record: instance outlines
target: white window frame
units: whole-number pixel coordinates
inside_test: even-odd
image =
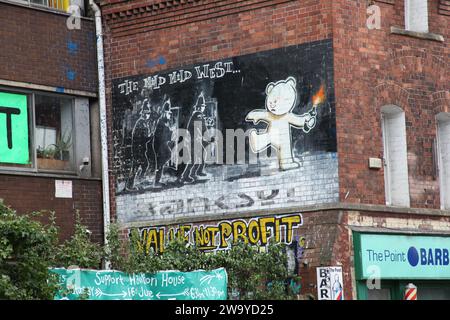
[[[407,154],[406,127],[405,118],[405,114],[403,110],[399,107],[394,105],[388,105],[381,108],[381,115],[382,137],[384,154],[383,156],[384,170],[385,192],[386,205],[391,206],[410,207],[409,175],[408,171]],[[406,175],[406,179],[407,183],[404,187],[406,188],[405,192],[404,199],[399,200],[394,197],[392,190],[392,171],[390,157],[390,148],[392,148],[390,141],[389,132],[386,123],[387,120],[396,116],[400,117],[402,122],[404,126],[404,133],[406,152],[405,166]]]
[[[446,171],[444,165],[443,154],[441,137],[440,133],[442,123],[446,123],[446,125],[450,126],[450,113],[441,113],[436,116],[437,122],[437,129],[436,133],[437,141],[437,147],[438,153],[437,151],[438,163],[438,176],[440,188],[441,210],[450,210],[450,197],[448,194],[450,191],[450,172]]]
[[[408,31],[424,33],[429,33],[429,8],[428,10],[429,0],[405,0],[405,29]],[[419,11],[424,9],[424,12]]]
[[[36,3],[31,0],[6,0],[13,3],[15,3],[13,2],[24,4],[22,5],[27,5],[31,7],[43,8],[51,10],[55,10],[61,12],[66,12],[65,8],[64,10],[64,5],[63,0],[38,0],[43,2],[42,3]],[[57,5],[55,6],[57,7],[52,6],[49,4],[51,1],[55,1]],[[69,1],[69,7],[70,5],[72,1]]]
[[[5,92],[25,95],[27,96],[29,117],[29,151],[31,163],[31,167],[9,165],[6,163],[0,164],[0,172],[9,173],[9,172],[41,174],[55,174],[75,176],[87,175],[81,173],[78,167],[80,159],[87,158],[91,159],[90,140],[90,130],[89,133],[89,142],[87,143],[81,140],[77,141],[78,136],[83,133],[81,129],[77,128],[76,111],[76,101],[78,97],[70,95],[47,92],[42,92],[31,90],[25,90],[0,86],[0,92]],[[35,140],[36,121],[35,104],[35,95],[40,95],[71,99],[72,101],[71,111],[72,115],[72,145],[71,166],[71,170],[43,169],[39,169],[37,166],[37,156]],[[78,145],[87,145],[90,154],[79,154]],[[90,164],[89,165],[87,176],[91,177]],[[91,121],[88,110],[89,123]]]

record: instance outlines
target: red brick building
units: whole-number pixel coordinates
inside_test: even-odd
[[[449,266],[450,208],[450,140],[449,45],[449,3],[441,0],[403,0],[375,1],[355,0],[181,1],[171,0],[99,1],[103,17],[107,89],[108,123],[110,136],[111,202],[113,215],[125,229],[140,227],[143,243],[159,250],[170,229],[194,242],[200,230],[208,230],[210,237],[196,243],[208,250],[220,250],[238,238],[260,246],[266,243],[265,235],[290,244],[293,270],[302,276],[301,296],[317,298],[336,298],[343,287],[345,299],[401,298],[406,284],[412,282],[418,286],[419,298],[450,298]],[[249,131],[245,159],[270,148],[279,160],[235,163],[184,166],[174,158],[174,135],[180,127],[188,130],[195,116],[208,129],[224,132],[228,129]],[[217,139],[202,139],[202,158],[210,154],[216,161],[224,144],[235,151],[233,137],[220,146]],[[321,285],[318,267],[342,266],[342,278],[331,277]],[[381,288],[372,291],[370,283],[375,284],[381,278]],[[272,131],[273,127],[283,131],[279,136]]]
[[[82,220],[92,233],[92,239],[101,242],[103,238],[102,195],[100,174],[99,135],[97,61],[95,41],[95,25],[92,19],[82,16],[79,21],[67,21],[72,17],[66,11],[71,3],[67,1],[0,1],[0,105],[3,109],[0,116],[0,198],[20,213],[28,213],[39,210],[55,211],[62,238],[67,238],[72,235],[77,209]],[[11,126],[9,129],[7,117],[11,117]]]

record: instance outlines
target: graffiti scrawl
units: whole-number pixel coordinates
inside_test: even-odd
[[[214,224],[206,225],[202,224],[196,225],[189,224],[170,227],[157,227],[139,228],[140,239],[136,239],[138,246],[143,253],[149,253],[151,250],[156,253],[164,252],[165,247],[172,239],[179,238],[203,251],[209,251],[228,250],[234,244],[240,241],[253,246],[264,247],[272,240],[278,243],[292,244],[296,258],[299,247],[304,245],[304,240],[299,239],[295,234],[297,230],[303,223],[302,215],[296,213],[295,215],[273,216],[255,218],[248,220],[237,219],[231,221],[225,220]]]

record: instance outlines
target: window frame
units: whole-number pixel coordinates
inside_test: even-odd
[[[443,112],[436,116],[436,130],[437,152],[438,175],[440,194],[440,204],[441,210],[450,210],[450,202],[447,201],[446,194],[448,192],[450,192],[446,187],[448,187],[448,181],[446,181],[450,179],[450,172],[448,172],[444,169],[443,154],[444,150],[443,149],[443,144],[440,137],[441,135],[441,129],[443,125],[450,125],[450,113]]]
[[[386,104],[381,109],[381,127],[382,131],[383,153],[384,171],[385,193],[385,202],[387,206],[409,208],[411,204],[410,184],[409,177],[408,150],[406,119],[406,114],[402,107],[392,104]],[[390,142],[390,129],[386,122],[396,117],[400,117],[402,121],[402,127],[404,123],[404,131],[402,136],[405,140],[406,155],[406,187],[406,193],[404,196],[405,203],[399,203],[402,201],[398,201],[398,195],[393,193],[392,184],[393,175],[392,172],[392,165],[390,152],[392,151],[392,145]]]
[[[404,9],[405,29],[406,31],[424,33],[429,33],[429,16],[430,12],[429,7],[429,0],[421,0],[426,2],[426,16],[425,14],[426,20],[426,30],[417,30],[414,28],[412,26],[410,14],[411,8],[411,2],[409,2],[413,0],[404,0]]]
[[[15,3],[20,4],[27,7],[40,9],[49,10],[60,13],[69,13],[63,8],[56,8],[48,5],[36,3],[31,2],[31,0],[6,0],[11,3]],[[69,0],[69,7],[71,5]],[[47,1],[47,4],[49,0],[43,0],[46,1]],[[55,0],[55,1],[59,1],[59,0]],[[61,0],[61,1],[65,1],[63,0]]]
[[[0,164],[0,173],[12,173],[16,172],[38,174],[55,174],[73,176],[78,176],[79,174],[76,168],[76,145],[77,131],[75,123],[75,104],[76,96],[43,91],[15,88],[11,88],[0,86],[0,92],[20,94],[27,96],[28,119],[29,123],[28,125],[29,135],[29,151],[31,163],[31,167],[21,166],[12,166],[15,164],[7,164],[9,163]],[[43,169],[39,169],[37,165],[37,155],[35,139],[36,123],[35,95],[40,95],[66,99],[71,99],[72,145],[71,170]]]

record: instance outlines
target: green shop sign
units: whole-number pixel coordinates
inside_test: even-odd
[[[74,300],[78,300],[80,295],[87,293],[90,300],[226,300],[227,296],[227,274],[224,268],[208,271],[181,272],[175,271],[163,271],[152,274],[127,274],[122,272],[109,270],[104,271],[73,269],[69,270],[68,269],[51,269],[51,271],[59,275],[60,283],[62,291],[57,294],[55,299],[59,300],[63,299]],[[63,292],[70,292],[68,296],[64,296]]]
[[[27,164],[29,163],[28,132],[27,95],[25,95],[0,92],[0,163]]]
[[[449,261],[450,245],[450,237],[434,236],[397,235],[377,234],[370,234],[354,233],[356,275],[358,280],[379,277],[382,279],[403,279],[407,280],[420,279],[450,279],[450,265]]]

